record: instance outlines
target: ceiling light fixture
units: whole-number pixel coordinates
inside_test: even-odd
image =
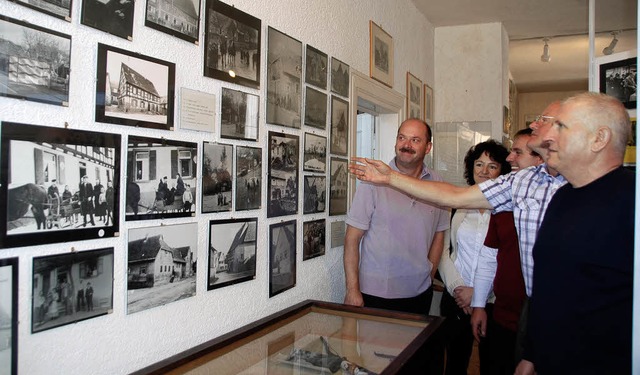
[[[613,35],[613,38],[609,45],[602,50],[604,51],[602,51],[604,55],[610,55],[613,53],[618,41],[617,37],[618,31],[614,31],[610,33]]]
[[[543,37],[544,44],[545,42],[543,49],[543,53],[540,58],[542,62],[550,62],[551,58],[550,54],[549,53],[549,48],[548,41],[551,39],[546,37],[544,39]]]

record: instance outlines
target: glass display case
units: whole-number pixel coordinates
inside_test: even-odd
[[[416,315],[376,309],[362,308],[332,303],[308,300],[286,309],[227,334],[135,372],[137,374],[270,374],[391,374],[424,372],[427,353],[439,341],[434,337],[443,321],[442,317]]]

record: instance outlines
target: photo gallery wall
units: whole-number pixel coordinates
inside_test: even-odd
[[[175,87],[181,64],[103,43],[96,43],[97,60],[94,77],[82,77],[87,82],[95,82],[95,102],[69,103],[73,36],[0,14],[0,52],[6,83],[0,90],[0,96],[62,107],[90,106],[95,122],[152,130],[140,136],[4,121],[0,124],[0,197],[6,209],[0,210],[0,249],[116,237],[127,234],[127,314],[134,313],[195,295],[196,259],[206,256],[208,291],[255,279],[256,263],[269,262],[269,298],[296,286],[296,254],[300,250],[305,261],[325,254],[327,217],[346,214],[347,203],[349,114],[349,65],[273,27],[263,25],[261,20],[219,0],[186,0],[194,9],[175,15],[163,8],[164,1],[146,0],[146,15],[134,15],[133,1],[110,2],[82,0],[79,23],[126,40],[133,40],[133,19],[144,16],[144,25],[202,48],[203,76],[223,82],[218,92],[201,92],[192,87]],[[31,332],[38,332],[113,312],[113,277],[125,277],[113,272],[113,247],[33,257]],[[71,23],[71,0],[57,2],[16,0],[15,6],[24,6]],[[194,220],[209,220],[209,250],[197,249],[198,225]],[[184,218],[184,222],[170,225],[139,227],[140,221]],[[181,140],[182,129],[201,132],[206,141],[200,143]],[[257,248],[258,226],[268,225],[268,249]],[[0,307],[14,322],[16,299],[6,298]],[[17,291],[15,276],[8,276],[4,287]],[[258,221],[264,211],[267,218],[283,218],[269,225]],[[7,263],[7,275],[13,275],[14,259]],[[266,114],[259,114],[260,104],[265,102]],[[183,17],[180,28],[172,20]],[[227,218],[238,211],[243,218]],[[264,63],[267,77],[259,75]],[[298,222],[302,231],[298,239]]]

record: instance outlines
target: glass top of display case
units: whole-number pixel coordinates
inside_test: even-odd
[[[384,310],[369,309],[316,301],[306,301],[259,321],[139,371],[139,374],[167,373],[172,374],[345,374],[392,374],[397,372],[427,341],[441,323],[441,318],[391,312]]]

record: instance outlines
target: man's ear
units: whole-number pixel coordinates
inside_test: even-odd
[[[594,134],[595,135],[594,140],[591,146],[591,150],[594,152],[598,152],[605,148],[607,144],[611,143],[612,132],[609,127],[602,126],[597,129]]]
[[[425,155],[430,153],[432,149],[433,143],[431,142],[427,142]]]

